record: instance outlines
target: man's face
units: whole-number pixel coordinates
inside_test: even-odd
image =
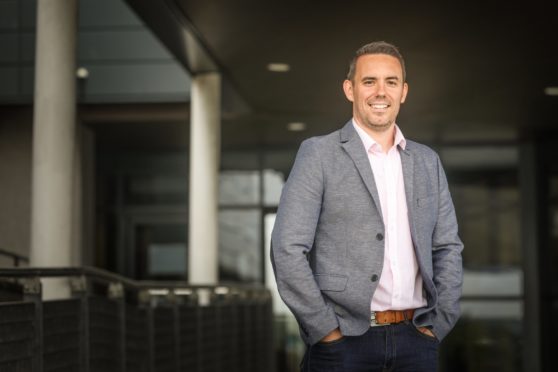
[[[384,54],[369,54],[358,57],[353,81],[344,80],[343,87],[347,99],[353,103],[353,115],[357,123],[376,132],[382,132],[392,127],[399,112],[400,104],[404,102],[409,88],[402,78],[402,68],[397,58]]]

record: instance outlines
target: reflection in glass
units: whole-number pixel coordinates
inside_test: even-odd
[[[187,264],[186,249],[186,245],[181,243],[159,243],[157,244],[150,244],[148,251],[148,272],[150,276],[171,275],[185,276]]]
[[[463,147],[446,149],[442,153],[459,224],[459,234],[465,245],[463,253],[464,275],[463,295],[461,301],[462,315],[455,328],[442,343],[440,351],[440,371],[472,372],[483,371],[515,372],[522,370],[523,353],[523,273],[521,259],[520,193],[518,183],[517,148],[505,147]]]
[[[264,193],[263,202],[264,206],[278,206],[281,194],[282,188],[284,184],[284,177],[283,173],[270,169],[264,169],[263,174]]]
[[[263,280],[262,273],[261,228],[261,211],[255,208],[253,209],[228,209],[219,211],[219,268],[220,272],[219,277],[221,281],[261,282]]]
[[[440,353],[440,371],[451,372],[476,372],[483,371],[516,372],[522,371],[522,337],[521,322],[509,319],[472,318],[463,316],[442,344],[443,352]]]
[[[142,223],[135,226],[134,230],[136,273],[137,279],[165,279],[174,280],[187,278],[187,244],[188,234],[186,224],[176,223],[163,223],[160,221],[152,223]]]
[[[501,172],[491,171],[493,172],[469,172],[460,175],[460,179],[451,189],[458,218],[460,235],[466,247],[463,252],[464,262],[467,267],[484,268],[503,267],[517,267],[521,266],[520,257],[520,226],[519,205],[520,197],[515,173]]]
[[[174,175],[135,174],[126,176],[126,180],[124,194],[126,205],[146,205],[163,204],[167,205],[186,204],[188,193],[188,181],[186,176]]]
[[[254,205],[260,202],[259,194],[260,196],[259,171],[221,171],[219,179],[219,205]]]

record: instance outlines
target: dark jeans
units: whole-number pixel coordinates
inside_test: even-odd
[[[437,365],[439,341],[418,331],[409,321],[393,325],[371,327],[364,335],[352,337],[346,336],[341,339],[328,343],[319,343],[308,347],[301,365],[303,372],[375,372],[390,371],[401,372],[405,371],[412,372],[431,372],[437,370]]]

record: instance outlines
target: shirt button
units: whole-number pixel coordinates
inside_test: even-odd
[[[379,233],[376,235],[376,239],[380,241],[384,239],[384,238],[383,234]]]
[[[378,281],[378,276],[379,275],[373,274],[371,278],[371,281],[374,282]]]

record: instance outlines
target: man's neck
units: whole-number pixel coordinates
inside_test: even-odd
[[[381,146],[383,152],[386,153],[393,147],[395,138],[395,125],[393,122],[386,130],[374,130],[368,127],[362,125],[355,120],[355,123],[361,128],[377,143]]]

